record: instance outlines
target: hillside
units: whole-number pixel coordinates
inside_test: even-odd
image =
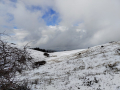
[[[68,51],[60,52],[50,53],[50,57],[45,57],[42,52],[37,51],[33,50],[28,50],[33,58],[34,62],[39,61],[43,61],[44,59],[47,63],[46,64],[32,70],[26,71],[25,71],[21,74],[18,73],[16,77],[16,80],[23,81],[25,80],[26,81],[28,80],[30,88],[33,90],[120,90],[120,46],[120,42],[113,42],[102,45],[99,45],[88,49],[78,50]]]

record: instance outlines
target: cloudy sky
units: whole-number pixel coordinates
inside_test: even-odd
[[[60,50],[68,50],[85,48],[100,44],[101,44],[112,41],[119,41],[120,39],[120,0],[0,0],[0,33],[4,31],[11,36],[7,40],[11,42],[17,43],[19,45],[24,45],[27,43],[29,43],[31,47],[37,47],[49,49]]]

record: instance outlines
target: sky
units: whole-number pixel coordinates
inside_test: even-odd
[[[9,38],[3,36],[2,38],[14,43],[18,44],[19,46],[23,46],[29,42],[29,46],[34,47],[38,47],[47,49],[60,50],[66,50],[81,49],[101,44],[107,43],[113,41],[119,41],[120,39],[120,0],[0,0],[0,33],[4,32],[4,31],[11,37],[7,37]]]

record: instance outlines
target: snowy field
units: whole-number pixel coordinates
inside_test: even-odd
[[[113,43],[108,43],[103,45],[99,45],[88,49],[77,50],[69,51],[58,52],[50,53],[50,57],[47,57],[43,55],[44,53],[39,51],[31,50],[29,49],[28,51],[34,59],[33,58],[33,62],[42,61],[44,61],[43,60],[47,62],[46,64],[32,70],[26,71],[25,71],[21,74],[17,74],[16,79],[18,79],[20,81],[24,81],[24,80],[29,82],[29,85],[32,90],[120,90],[120,42],[111,42]]]

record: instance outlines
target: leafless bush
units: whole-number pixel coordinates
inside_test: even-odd
[[[45,56],[49,57],[49,54],[48,53],[44,53],[44,57]]]
[[[85,86],[92,86],[94,84],[99,82],[100,81],[96,79],[96,77],[93,78],[95,79],[85,78],[83,84]]]
[[[32,66],[33,68],[37,68],[42,65],[46,64],[46,61],[37,61],[39,62],[34,62]]]
[[[19,87],[17,86],[19,85],[16,85],[14,81],[15,73],[17,72],[21,73],[23,69],[24,70],[29,69],[26,62],[30,62],[32,58],[28,52],[26,51],[27,47],[26,45],[23,49],[19,49],[16,47],[11,47],[11,45],[10,45],[6,42],[2,40],[0,40],[0,90],[8,90],[9,88],[13,88],[13,90],[17,90],[15,88]]]
[[[116,50],[116,54],[119,55],[120,55],[120,49],[119,48]]]

